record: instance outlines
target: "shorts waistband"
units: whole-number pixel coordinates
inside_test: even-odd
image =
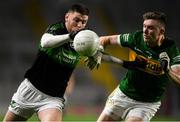
[[[49,97],[53,97],[51,96],[50,96],[44,93],[39,90],[34,86],[33,85],[26,77],[23,82],[25,85],[34,90],[40,94],[42,94]]]

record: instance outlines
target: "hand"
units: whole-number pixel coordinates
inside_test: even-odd
[[[159,54],[159,56],[160,64],[164,71],[165,72],[167,73],[169,71],[170,65],[170,59],[167,53],[165,52],[163,52]]]
[[[85,30],[90,28],[85,28],[75,31],[70,32],[69,35],[70,39],[74,40],[74,38],[80,31]]]
[[[79,31],[73,31],[69,33],[69,36],[71,40],[74,40],[74,38],[77,34],[77,33],[81,31],[82,30],[77,30]]]
[[[80,29],[82,30],[73,31],[69,33],[69,38],[72,39],[68,42],[70,42],[70,46],[73,48],[74,48],[73,43],[74,37],[81,31],[86,29]]]
[[[96,67],[98,69],[101,63],[101,61],[103,54],[104,48],[101,46],[99,46],[99,48],[96,53],[92,56],[87,57],[85,60],[86,65],[90,68],[90,70],[94,69]]]

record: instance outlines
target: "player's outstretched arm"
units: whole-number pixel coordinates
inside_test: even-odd
[[[112,35],[108,36],[103,36],[99,37],[100,45],[103,45],[101,46],[106,47],[106,45],[114,45],[118,44],[118,36],[120,35]]]
[[[145,66],[146,68],[147,60],[142,60],[128,61],[123,60],[113,56],[112,55],[104,54],[102,57],[102,61],[105,62],[110,63],[117,64],[127,69],[140,69],[144,71],[146,71]]]
[[[68,42],[69,41],[71,40],[69,34],[57,35],[50,34],[48,33],[44,33],[41,39],[41,45],[43,48],[56,47]]]
[[[140,70],[144,72],[148,73],[152,75],[162,75],[164,74],[164,70],[161,67],[159,62],[155,60],[149,59],[143,56],[139,55],[137,55],[135,60],[133,61],[125,61],[110,55],[103,55],[102,60],[102,61],[111,63],[116,64],[118,64],[127,69],[136,70]],[[156,67],[157,68],[152,68],[152,67]]]
[[[102,61],[107,63],[111,63],[121,65],[122,66],[124,62],[124,61],[120,59],[113,56],[104,54],[102,57]]]
[[[54,47],[56,47],[64,44],[65,43],[70,42],[68,41],[73,41],[75,36],[76,36],[77,33],[85,29],[80,29],[82,30],[73,31],[68,34],[56,35],[55,35],[48,33],[44,33],[41,39],[41,46],[45,48]]]

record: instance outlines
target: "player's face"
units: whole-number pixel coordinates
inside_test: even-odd
[[[70,32],[80,30],[84,28],[85,28],[86,25],[88,21],[88,16],[87,15],[83,15],[77,12],[68,12],[65,16],[65,21],[66,27],[69,33]]]
[[[143,37],[145,42],[151,47],[159,45],[159,44],[161,40],[163,36],[164,38],[164,28],[159,22],[159,21],[152,19],[146,19],[148,20],[144,20],[143,27]]]

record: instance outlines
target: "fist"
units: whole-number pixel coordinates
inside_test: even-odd
[[[74,40],[74,38],[79,31],[73,31],[69,33],[69,35],[70,39]]]

